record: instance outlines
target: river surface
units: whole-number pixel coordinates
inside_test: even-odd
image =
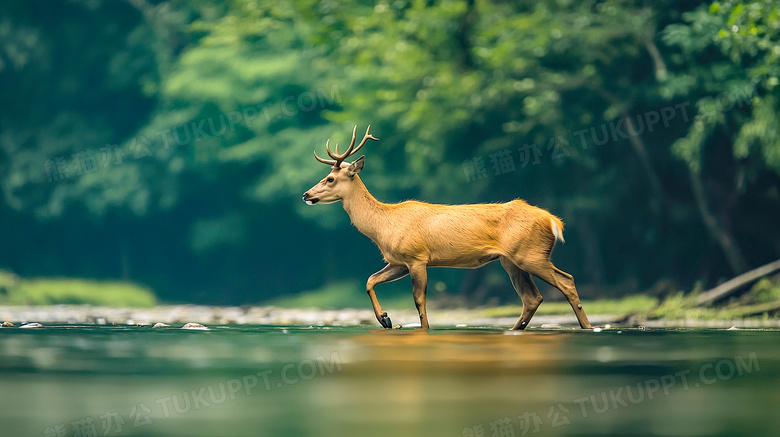
[[[409,436],[579,436],[780,436],[780,330],[634,329],[607,329],[600,332],[563,329],[534,329],[518,333],[492,328],[438,328],[426,333],[413,330],[384,331],[375,327],[213,326],[207,332],[169,328],[90,326],[49,326],[38,329],[0,328],[0,436],[328,436],[404,437]]]

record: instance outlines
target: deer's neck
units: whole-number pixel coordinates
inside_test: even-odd
[[[375,243],[379,243],[383,229],[386,229],[388,206],[374,198],[356,174],[355,179],[355,186],[350,195],[342,199],[342,203],[354,226],[362,233],[372,239]]]

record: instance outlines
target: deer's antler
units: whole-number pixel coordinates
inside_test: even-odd
[[[368,125],[366,132],[362,140],[358,146],[354,148],[356,137],[357,124],[353,129],[351,142],[347,150],[343,154],[339,154],[338,149],[338,143],[335,145],[335,153],[329,149],[329,138],[326,143],[326,150],[331,159],[325,159],[321,158],[314,152],[315,159],[316,159],[320,162],[331,165],[335,168],[340,168],[341,163],[350,156],[358,152],[364,145],[368,139],[376,141],[380,140],[369,133],[370,125]]]

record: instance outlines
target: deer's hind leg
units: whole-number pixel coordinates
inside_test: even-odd
[[[543,300],[542,296],[529,274],[518,267],[509,259],[502,256],[499,261],[510,277],[512,284],[520,298],[522,302],[523,306],[521,315],[512,330],[522,330],[526,328],[534,314]]]
[[[555,267],[549,259],[537,262],[522,264],[524,270],[533,275],[538,277],[549,284],[559,289],[564,295],[570,304],[582,329],[589,329],[593,328],[588,319],[582,307],[575,285],[573,276]]]

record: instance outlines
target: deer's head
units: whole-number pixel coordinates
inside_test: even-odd
[[[340,155],[338,151],[338,144],[336,144],[334,153],[329,148],[329,139],[326,143],[326,150],[331,159],[322,159],[314,151],[314,156],[318,161],[331,166],[330,173],[318,183],[303,194],[303,199],[307,204],[312,205],[319,203],[327,204],[341,200],[351,192],[354,186],[356,176],[364,166],[364,155],[351,163],[344,160],[359,151],[368,139],[379,141],[369,133],[370,125],[369,125],[363,138],[359,145],[355,148],[356,132],[357,126],[354,127],[351,142],[346,152]]]

